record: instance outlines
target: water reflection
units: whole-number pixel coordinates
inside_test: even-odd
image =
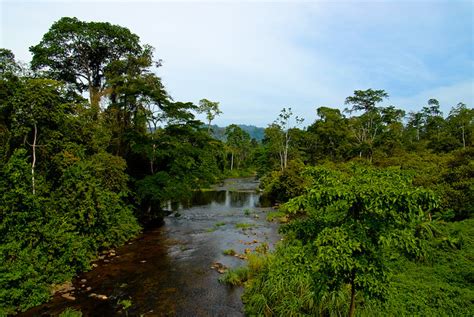
[[[131,316],[244,316],[241,298],[242,288],[229,288],[219,282],[219,273],[209,267],[214,263],[221,263],[228,267],[236,267],[244,265],[243,259],[224,255],[222,250],[231,249],[242,255],[248,249],[254,249],[261,243],[267,243],[271,248],[280,238],[277,233],[278,224],[266,221],[265,213],[270,209],[261,208],[265,203],[261,195],[255,192],[257,184],[252,180],[231,180],[233,189],[220,188],[214,191],[195,192],[192,198],[186,201],[164,204],[163,208],[176,211],[182,209],[181,216],[166,216],[164,226],[144,232],[141,236],[116,250],[117,256],[97,261],[98,267],[77,277],[74,282],[76,301],[71,301],[56,294],[53,301],[33,309],[25,316],[57,315],[67,307],[71,306],[82,311],[85,316],[123,316],[123,311],[117,303],[125,299],[130,300],[132,304],[127,313]],[[90,297],[91,292],[108,296],[107,301],[98,301]],[[252,226],[252,230],[243,230],[236,227],[241,222]],[[87,285],[93,289],[84,289],[83,280],[87,280]],[[248,208],[252,211],[250,215],[244,211]]]
[[[267,201],[261,197],[261,195],[254,192],[240,191],[219,190],[217,191],[196,191],[191,199],[180,201],[182,202],[174,202],[168,201],[165,206],[165,209],[175,212],[181,210],[189,208],[193,206],[205,206],[209,205],[213,207],[220,207],[227,208],[231,207],[238,208],[247,208],[264,207],[268,206]]]

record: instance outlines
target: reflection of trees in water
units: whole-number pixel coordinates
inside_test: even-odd
[[[192,200],[192,205],[201,205],[216,204],[221,205],[225,207],[248,207],[250,208],[255,207],[258,201],[258,195],[254,193],[250,192],[223,191],[222,191],[209,191],[205,192],[196,192]]]
[[[191,200],[190,204],[195,206],[198,205],[208,205],[214,202],[221,204],[225,204],[224,203],[226,199],[226,191],[208,191],[200,192],[202,191],[199,191],[195,192]]]
[[[255,207],[255,201],[251,195],[255,196],[255,194],[246,192],[229,192],[230,196],[230,207],[247,207],[252,208],[250,207]],[[226,207],[228,207],[227,204]]]
[[[275,202],[267,195],[259,195],[258,200],[258,205],[261,207],[269,207],[273,206]]]
[[[202,206],[214,204],[224,207],[251,208],[258,206],[265,206],[268,204],[262,204],[262,202],[259,194],[248,192],[242,192],[221,190],[223,191],[196,191],[191,199],[184,200],[180,202],[168,202],[166,207],[170,210],[174,211],[190,208],[194,206]]]

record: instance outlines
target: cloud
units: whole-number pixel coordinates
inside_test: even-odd
[[[420,111],[422,107],[427,105],[427,101],[432,98],[437,99],[440,103],[440,107],[446,117],[447,116],[452,107],[461,102],[465,103],[468,107],[472,108],[474,105],[474,80],[468,80],[468,81],[457,83],[452,85],[442,86],[422,91],[414,95],[403,98],[392,98],[391,102],[395,105],[404,105],[404,108],[410,111]]]
[[[12,49],[20,59],[29,60],[28,46],[37,44],[53,22],[64,16],[75,16],[82,20],[106,21],[124,26],[140,36],[143,42],[155,46],[157,56],[165,62],[157,72],[175,100],[198,102],[201,97],[220,102],[224,114],[215,121],[219,124],[246,123],[264,126],[273,121],[283,107],[292,107],[295,114],[305,117],[307,123],[314,121],[316,108],[322,105],[343,108],[343,101],[357,89],[385,89],[391,96],[390,102],[402,108],[424,105],[429,98],[436,97],[445,105],[453,105],[462,100],[472,106],[473,49],[472,6],[465,2],[441,1],[407,1],[331,2],[327,1],[265,2],[251,3],[246,1],[180,2],[147,1],[143,2],[106,1],[90,2],[12,2],[2,2],[2,45]]]

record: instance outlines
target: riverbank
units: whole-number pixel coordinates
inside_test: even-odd
[[[244,179],[228,179],[211,191],[197,192],[188,206],[177,206],[176,212],[166,218],[163,226],[146,232],[122,247],[115,249],[113,255],[108,254],[95,263],[96,267],[89,272],[81,274],[73,280],[73,289],[69,293],[75,300],[66,298],[60,294],[55,295],[51,301],[28,311],[20,316],[58,315],[68,307],[81,311],[84,316],[144,315],[149,316],[207,316],[212,315],[243,316],[243,307],[240,297],[242,293],[242,288],[230,288],[218,282],[220,274],[215,268],[217,262],[224,268],[244,265],[245,261],[237,257],[223,254],[225,250],[233,250],[238,254],[244,254],[254,249],[262,243],[272,246],[279,240],[277,224],[266,221],[266,214],[269,209],[260,206],[259,201],[260,196],[255,191],[259,183],[252,178]],[[124,303],[131,305],[124,310]]]

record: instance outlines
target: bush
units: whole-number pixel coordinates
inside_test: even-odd
[[[24,310],[44,302],[50,297],[51,284],[60,284],[71,279],[76,273],[90,268],[90,262],[96,255],[99,249],[118,245],[138,233],[139,227],[129,206],[124,203],[126,178],[122,176],[124,165],[107,167],[93,158],[87,161],[79,160],[66,169],[56,188],[46,182],[38,174],[36,185],[37,189],[34,196],[31,189],[30,169],[25,150],[16,150],[1,172],[0,183],[1,192],[0,197],[0,239],[0,315],[12,313],[16,310]]]
[[[262,178],[260,186],[263,190],[263,194],[268,198],[274,202],[285,202],[292,198],[303,194],[309,182],[309,180],[303,172],[305,168],[304,164],[299,161],[290,161],[287,168],[283,171],[274,171]]]

